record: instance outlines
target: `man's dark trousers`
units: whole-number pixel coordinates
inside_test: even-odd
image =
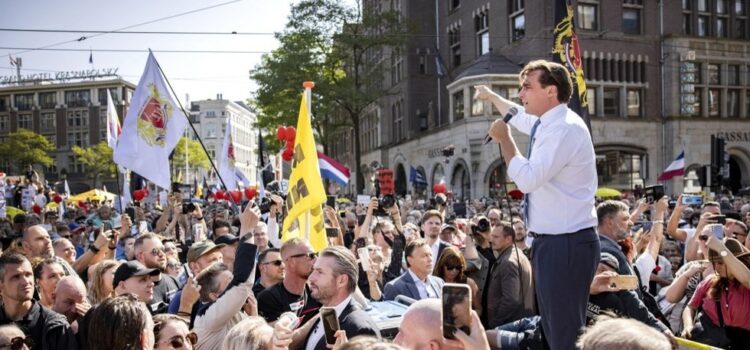
[[[532,266],[535,277],[535,288],[544,336],[552,350],[576,349],[575,344],[581,328],[585,326],[587,305],[590,285],[595,274],[600,257],[599,237],[593,228],[587,228],[570,234],[548,235],[539,232],[532,245]]]

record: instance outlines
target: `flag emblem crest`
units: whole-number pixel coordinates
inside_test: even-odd
[[[588,106],[587,95],[583,73],[580,50],[577,36],[574,30],[573,24],[573,10],[571,5],[567,5],[566,17],[556,25],[554,31],[554,47],[552,51],[554,56],[559,57],[560,63],[567,67],[578,88],[578,93],[581,106]]]
[[[166,137],[166,127],[173,108],[169,99],[164,98],[160,95],[158,90],[155,85],[150,84],[149,89],[150,93],[148,99],[139,112],[137,126],[139,136],[150,146],[164,146]]]

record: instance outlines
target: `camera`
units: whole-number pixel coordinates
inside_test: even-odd
[[[476,224],[472,224],[471,226],[472,234],[476,235],[482,232],[486,232],[489,231],[491,226],[489,220],[486,218],[481,218]]]
[[[190,201],[183,201],[182,206],[182,211],[183,215],[184,215],[188,214],[196,210],[195,204]]]
[[[394,206],[396,201],[394,195],[390,194],[389,195],[385,195],[378,199],[378,207],[373,211],[373,215],[378,216],[389,216],[388,210]]]
[[[259,207],[261,214],[264,214],[270,212],[270,208],[272,203],[270,199],[267,197],[263,197],[260,202]]]

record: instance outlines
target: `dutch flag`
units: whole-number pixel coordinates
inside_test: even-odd
[[[322,177],[335,182],[339,183],[342,187],[346,187],[348,183],[350,176],[349,169],[333,159],[320,152],[317,153],[318,156],[320,172]]]
[[[659,176],[658,181],[664,181],[669,180],[676,176],[684,176],[685,172],[684,148],[677,157],[666,169],[663,173]]]

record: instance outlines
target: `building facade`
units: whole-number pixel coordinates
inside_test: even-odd
[[[50,155],[54,160],[53,166],[35,169],[52,185],[57,184],[60,190],[62,181],[67,180],[73,193],[79,193],[91,188],[92,180],[85,167],[79,163],[71,150],[73,146],[87,147],[106,140],[106,120],[107,98],[106,91],[109,90],[121,121],[127,112],[130,99],[135,89],[135,85],[120,78],[96,80],[85,79],[74,82],[58,82],[40,81],[4,86],[0,86],[0,142],[4,142],[8,135],[21,129],[27,129],[44,136],[56,147]],[[104,179],[103,183],[113,191],[117,186],[114,179]]]
[[[573,0],[573,10],[582,58],[600,186],[629,191],[638,186],[656,184],[658,176],[684,147],[688,172],[710,163],[710,135],[724,137],[727,142],[729,186],[734,191],[750,185],[750,46],[748,39],[748,0],[617,1],[605,0]],[[369,180],[374,165],[389,167],[395,172],[397,192],[430,195],[433,184],[444,181],[456,197],[465,199],[499,195],[515,187],[508,179],[497,147],[482,144],[490,123],[501,116],[490,104],[473,101],[474,85],[487,84],[502,95],[517,101],[519,88],[518,73],[527,62],[537,59],[549,59],[553,41],[555,2],[539,0],[513,0],[499,3],[485,0],[383,1],[374,0],[365,3],[399,10],[404,17],[417,24],[417,30],[404,49],[390,51],[391,70],[383,79],[383,85],[391,87],[392,94],[379,100],[362,119],[363,175]],[[351,136],[345,135],[330,147],[336,157],[354,169]],[[680,193],[685,185],[683,176],[665,183],[669,193]],[[411,168],[421,173],[429,183],[425,186],[409,182]],[[528,137],[513,130],[520,150],[526,150]],[[447,158],[442,151],[453,146],[453,155]]]
[[[222,95],[218,94],[216,100],[210,100],[192,101],[190,110],[191,118],[208,152],[210,158],[218,168],[217,157],[222,148],[227,122],[231,119],[233,132],[232,137],[237,166],[241,169],[251,183],[244,186],[256,184],[258,158],[257,152],[258,142],[258,130],[253,126],[256,122],[256,114],[243,102],[235,102],[223,99]],[[215,172],[211,171],[198,173],[200,177],[206,176],[208,182],[212,184],[218,181]],[[195,139],[194,133],[191,132],[192,138]]]

